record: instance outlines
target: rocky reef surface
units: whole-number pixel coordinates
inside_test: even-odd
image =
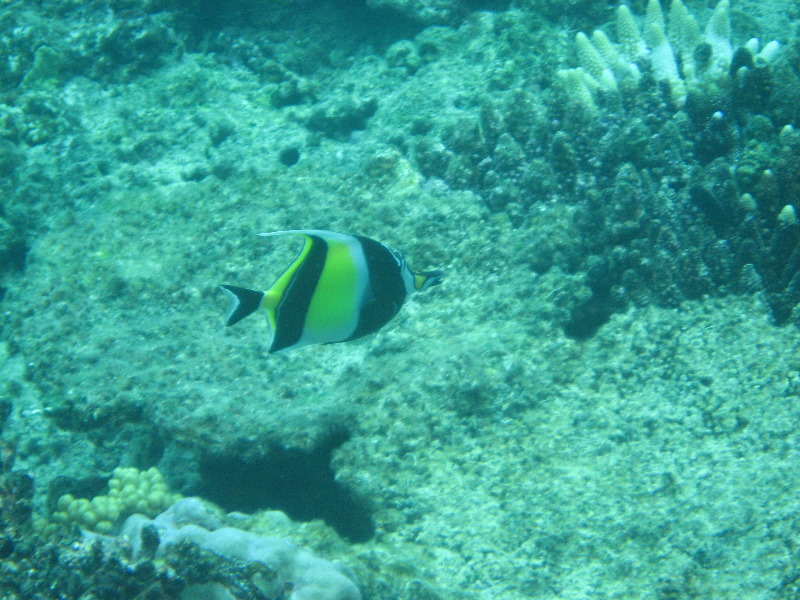
[[[636,58],[637,77],[620,77],[616,89],[574,90],[559,73],[588,66],[574,33],[605,31],[614,45],[617,5],[597,2],[315,1],[209,3],[184,0],[26,3],[6,0],[0,8],[0,273],[0,427],[3,445],[0,582],[9,599],[33,596],[176,597],[197,574],[107,551],[80,533],[100,521],[87,513],[121,469],[158,470],[171,493],[211,500],[243,531],[291,538],[321,558],[346,564],[363,598],[795,597],[798,593],[798,385],[800,141],[800,12],[793,1],[732,2],[728,9],[731,62],[712,85],[691,85],[678,96],[647,54]],[[268,356],[268,325],[256,319],[226,330],[221,283],[266,289],[298,252],[290,241],[258,238],[258,231],[317,227],[371,236],[402,252],[416,269],[443,268],[446,282],[409,302],[391,325],[365,340]],[[708,2],[684,2],[698,24],[714,18]],[[781,45],[768,62],[749,43],[755,36]],[[647,2],[632,2],[630,14],[645,29]],[[17,585],[31,569],[42,574],[41,584]],[[103,533],[116,535],[123,523],[103,518]],[[230,582],[254,574],[225,566]]]

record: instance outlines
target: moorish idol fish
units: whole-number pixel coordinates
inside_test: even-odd
[[[369,238],[319,230],[291,230],[258,234],[262,236],[297,235],[305,238],[304,246],[296,259],[266,292],[227,285],[220,286],[231,297],[231,306],[225,325],[231,326],[260,308],[265,308],[273,336],[269,353],[315,344],[325,344],[349,341],[377,331],[397,314],[409,294],[439,284],[442,279],[441,271],[413,272],[401,256],[384,245]]]

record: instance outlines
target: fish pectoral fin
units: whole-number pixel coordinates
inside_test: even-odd
[[[226,292],[230,298],[230,306],[225,325],[230,326],[235,324],[260,308],[265,293],[261,291],[252,290],[235,286],[225,285],[219,287]]]

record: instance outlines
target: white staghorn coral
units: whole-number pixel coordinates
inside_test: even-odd
[[[595,81],[604,89],[617,90],[616,80],[606,59],[583,32],[579,32],[575,40],[578,56],[582,66]]]
[[[565,90],[569,90],[569,94],[578,105],[582,106],[585,112],[593,116],[597,114],[598,110],[597,106],[594,100],[594,93],[599,84],[594,79],[588,72],[581,68],[575,68],[573,69],[563,69],[558,72],[558,77],[560,84]]]
[[[705,29],[705,41],[711,46],[711,57],[708,71],[710,76],[718,78],[727,73],[733,54],[733,49],[730,40],[730,29],[729,6],[728,0],[720,0],[715,9]]]
[[[665,29],[665,20],[661,9],[660,0],[648,0],[646,11],[644,27],[645,33],[648,28],[656,29],[663,32]],[[645,41],[647,41],[646,32],[645,34]]]
[[[640,76],[639,68],[634,63],[626,60],[611,41],[602,30],[595,30],[592,35],[591,43],[615,76],[621,79],[629,76],[638,80]],[[614,87],[616,90],[616,83]]]
[[[656,80],[669,82],[673,100],[680,105],[685,101],[686,93],[686,88],[683,81],[678,72],[678,67],[671,44],[667,37],[662,25],[648,19],[643,32],[645,41],[650,51],[649,55],[653,74]]]
[[[649,0],[641,29],[627,5],[620,5],[616,11],[615,24],[617,43],[612,43],[602,30],[596,30],[590,38],[582,32],[577,34],[575,43],[580,66],[558,75],[568,94],[574,93],[575,100],[594,114],[597,108],[593,95],[598,91],[617,92],[621,81],[628,77],[638,80],[640,76],[639,62],[646,61],[654,78],[668,86],[674,103],[680,107],[685,102],[687,93],[693,89],[706,89],[726,85],[734,53],[731,41],[729,0],[720,0],[703,31],[681,0],[672,0],[668,21],[664,15],[659,0]],[[775,41],[768,43],[759,52],[760,40],[753,38],[745,46],[758,66],[773,60],[781,46]],[[582,81],[581,89],[570,89],[569,85]]]
[[[642,39],[634,16],[626,4],[618,7],[616,14],[616,27],[617,35],[621,48],[622,54],[632,60],[647,56],[648,52],[647,47]]]
[[[668,31],[668,38],[671,40],[682,67],[683,77],[688,81],[693,81],[696,76],[696,68],[694,54],[696,48],[703,43],[702,33],[694,18],[682,2],[671,3]]]

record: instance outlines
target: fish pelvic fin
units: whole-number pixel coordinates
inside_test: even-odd
[[[230,327],[260,308],[266,292],[259,291],[228,285],[221,285],[220,288],[228,294],[230,299],[230,306],[225,325]]]

